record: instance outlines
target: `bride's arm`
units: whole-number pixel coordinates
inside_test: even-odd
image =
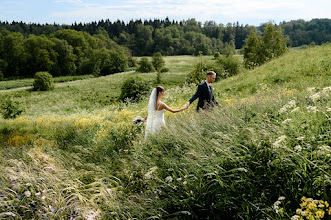
[[[169,107],[164,103],[162,103],[160,107],[163,109],[167,109],[166,110],[171,112],[174,113],[180,112],[188,108],[185,107],[180,109],[177,109],[175,110]]]

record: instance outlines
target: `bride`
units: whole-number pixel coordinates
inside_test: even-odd
[[[164,116],[165,110],[175,113],[185,110],[187,107],[175,110],[169,107],[163,102],[161,100],[164,95],[164,88],[161,86],[156,86],[158,87],[154,88],[151,94],[148,105],[148,112],[147,116],[143,119],[142,118],[142,122],[147,122],[146,126],[145,137],[145,139],[148,135],[153,134],[161,129],[165,125]]]

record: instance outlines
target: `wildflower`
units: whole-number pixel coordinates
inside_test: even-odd
[[[183,179],[181,178],[177,178],[177,181],[181,181]]]
[[[315,87],[309,87],[308,86],[307,91],[311,93],[315,91]]]
[[[274,204],[275,207],[277,207],[282,203],[280,201],[276,201]]]
[[[273,147],[276,148],[277,148],[281,147],[281,143],[285,141],[286,137],[284,134],[283,136],[281,136],[273,143]]]
[[[184,180],[183,185],[187,185],[187,181],[185,181]]]
[[[291,220],[299,220],[300,218],[300,216],[299,215],[295,215],[291,217]]]
[[[302,209],[297,209],[296,212],[296,214],[300,215],[302,213]]]
[[[299,145],[298,145],[294,147],[294,150],[298,152],[300,152],[302,149],[303,148]]]
[[[149,169],[149,170],[144,176],[145,179],[150,179],[154,176],[153,175],[157,169],[157,166],[155,166]]]
[[[314,113],[318,112],[318,110],[316,106],[308,106],[307,108],[308,112],[313,112]]]
[[[312,210],[316,208],[317,206],[314,202],[310,202],[307,206],[307,210],[308,209]]]
[[[284,105],[279,111],[280,115],[281,114],[287,111],[288,105]]]
[[[280,201],[287,199],[283,196],[281,196],[277,199]]]
[[[166,184],[167,183],[171,183],[173,180],[174,179],[170,176],[167,176],[165,179]]]
[[[30,197],[31,196],[31,192],[29,191],[25,191],[24,194],[26,197]]]
[[[291,113],[296,112],[298,112],[300,108],[301,107],[298,107],[294,108],[291,112]]]
[[[331,108],[328,107],[326,110],[327,112],[331,112]]]
[[[300,140],[301,140],[301,141],[305,139],[305,136],[301,136],[295,139]]]
[[[296,106],[296,104],[295,100],[291,100],[288,104],[289,107],[292,108]]]
[[[319,204],[318,207],[320,208],[324,208],[326,206],[323,204]]]
[[[324,89],[322,91],[326,93],[329,92],[331,92],[331,86],[329,87],[322,88]]]
[[[290,119],[287,119],[283,121],[282,124],[287,124],[288,122],[292,122],[294,120]]]
[[[321,93],[319,92],[317,93],[316,93],[310,96],[310,98],[311,98],[313,102],[315,102],[321,99]]]
[[[318,210],[318,212],[317,210],[315,214],[317,219],[321,219],[325,217],[324,216],[325,212],[322,210]]]

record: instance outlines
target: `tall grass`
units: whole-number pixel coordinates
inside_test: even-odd
[[[303,196],[330,202],[331,193],[331,145],[330,141],[331,119],[331,87],[330,79],[331,67],[327,63],[331,50],[330,44],[321,47],[291,52],[262,66],[216,83],[214,92],[224,108],[197,114],[193,106],[188,110],[178,114],[166,114],[166,127],[163,132],[144,140],[143,126],[132,125],[132,119],[138,115],[142,116],[146,114],[147,99],[139,103],[123,103],[93,106],[95,99],[85,100],[85,108],[79,106],[81,95],[67,92],[68,102],[57,104],[56,99],[64,102],[66,92],[35,93],[27,96],[17,92],[9,94],[24,100],[28,110],[27,114],[16,119],[0,120],[0,169],[4,170],[0,176],[0,218],[25,219],[232,219],[288,219],[295,215]],[[173,108],[182,107],[195,91],[196,86],[168,87],[163,101]],[[102,80],[94,79],[70,84],[77,90],[93,91],[97,89],[96,84],[101,85],[108,80],[116,78],[106,77]],[[324,219],[330,218],[326,211]]]

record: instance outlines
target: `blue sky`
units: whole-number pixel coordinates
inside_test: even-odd
[[[155,18],[164,19],[168,16],[172,20],[185,20],[189,18],[194,18],[203,23],[210,20],[223,24],[232,23],[238,21],[242,24],[258,25],[270,21],[277,23],[284,21],[300,19],[309,20],[313,18],[331,18],[331,1],[329,0],[258,0],[28,0],[0,0],[0,21],[21,21],[29,23],[48,23],[69,24],[76,22],[86,23],[103,19],[109,19],[112,21],[119,19],[127,22],[132,19],[153,19]]]

